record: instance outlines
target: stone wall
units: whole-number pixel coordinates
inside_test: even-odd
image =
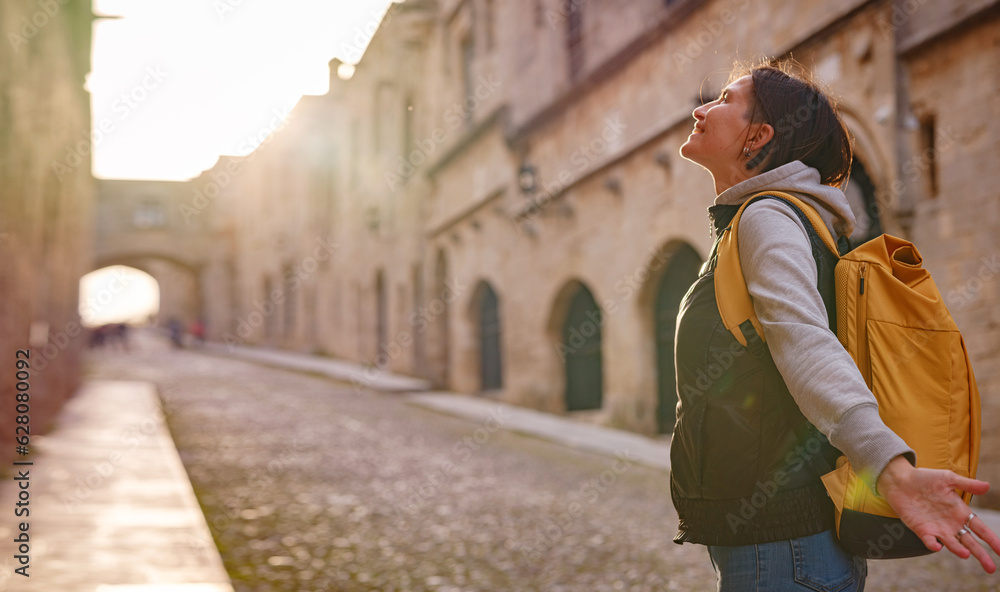
[[[913,201],[913,240],[918,246],[965,339],[981,393],[983,430],[980,477],[995,484],[987,499],[995,506],[1000,506],[1000,429],[1000,299],[1000,238],[995,231],[1000,224],[1000,117],[1000,10],[994,9],[976,14],[959,29],[911,48],[904,58],[905,80],[908,90],[912,121],[907,144],[909,151],[900,172]]]
[[[78,282],[91,263],[93,188],[90,153],[90,96],[82,86],[90,68],[91,22],[90,1],[73,0],[56,4],[0,2],[0,21],[4,42],[0,44],[0,250],[0,356],[5,370],[0,373],[0,430],[7,439],[14,434],[15,350],[30,350],[30,422],[32,434],[43,434],[80,381],[80,354],[85,341],[78,313]],[[0,460],[7,460],[15,451],[12,442],[0,449]]]

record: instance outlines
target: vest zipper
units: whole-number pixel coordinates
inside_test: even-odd
[[[868,262],[862,262],[859,269],[859,298],[857,320],[857,336],[858,342],[857,349],[858,355],[857,362],[863,377],[870,388],[872,386],[867,334],[866,314],[867,304],[867,295],[865,291],[865,276],[868,266]]]

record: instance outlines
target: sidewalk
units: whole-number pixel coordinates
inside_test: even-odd
[[[443,413],[464,417],[478,424],[484,424],[493,417],[504,429],[553,441],[574,448],[611,456],[628,451],[629,458],[649,467],[666,470],[670,468],[668,440],[656,440],[631,432],[603,427],[574,421],[567,418],[527,408],[448,392],[407,393],[407,402]]]
[[[19,495],[18,480],[0,481],[0,590],[16,592],[227,592],[233,590],[163,417],[155,388],[150,383],[96,381],[85,384],[61,411],[55,428],[47,436],[32,436],[30,464],[7,468],[27,471],[30,515],[18,519],[12,514]],[[29,522],[28,578],[15,573],[17,563],[14,538],[20,534],[15,519]]]
[[[367,369],[358,364],[325,357],[267,348],[243,346],[206,342],[199,349],[205,352],[241,358],[267,365],[318,374],[352,383],[357,387],[389,392],[406,392],[427,390],[431,387],[429,381],[397,375],[378,369]]]

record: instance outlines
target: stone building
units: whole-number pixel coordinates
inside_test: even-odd
[[[90,68],[92,15],[90,1],[74,0],[66,2],[36,3],[0,2],[3,41],[0,45],[0,262],[0,351],[5,369],[0,375],[0,430],[8,437],[14,436],[16,391],[15,360],[16,350],[28,350],[29,423],[32,434],[43,433],[80,380],[80,354],[84,340],[78,312],[78,281],[91,267],[92,203],[90,94],[83,87]],[[0,460],[6,461],[15,453],[13,443],[0,449]]]
[[[723,88],[734,57],[791,56],[812,69],[840,100],[846,122],[855,136],[856,158],[849,192],[861,221],[854,240],[888,231],[918,243],[967,340],[983,397],[983,424],[1000,426],[1000,316],[996,260],[1000,142],[1000,2],[989,0],[838,0],[799,4],[764,0],[646,0],[601,2],[581,0],[411,0],[391,7],[350,80],[337,78],[333,62],[329,94],[305,98],[292,113],[289,124],[245,162],[219,198],[234,206],[233,310],[219,338],[325,353],[431,379],[440,386],[652,434],[670,431],[674,409],[672,350],[677,305],[712,243],[705,210],[715,196],[707,173],[677,155],[693,124],[691,110]],[[1000,434],[984,433],[981,476],[1000,483]]]
[[[156,280],[160,288],[158,324],[162,326],[171,318],[179,319],[185,325],[206,314],[201,308],[206,300],[203,292],[208,290],[213,278],[221,272],[213,264],[221,258],[220,242],[224,245],[210,215],[201,215],[210,202],[201,200],[193,181],[126,180],[97,180],[94,253],[95,269],[116,265],[124,265],[144,271]]]

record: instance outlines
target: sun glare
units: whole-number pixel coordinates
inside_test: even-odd
[[[323,94],[329,89],[329,61],[336,56],[346,63],[357,63],[390,3],[385,0],[334,1],[324,0],[181,0],[138,2],[118,0],[94,0],[95,14],[111,17],[95,22],[92,72],[88,80],[93,110],[94,175],[100,178],[189,179],[214,165],[220,154],[246,154],[246,138],[259,136],[278,112],[286,116],[303,94]]]
[[[127,322],[140,325],[158,312],[160,295],[157,281],[150,275],[140,270],[124,266],[117,265],[99,269],[82,277],[80,283],[80,296],[79,311],[84,325],[90,327],[112,323]]]

